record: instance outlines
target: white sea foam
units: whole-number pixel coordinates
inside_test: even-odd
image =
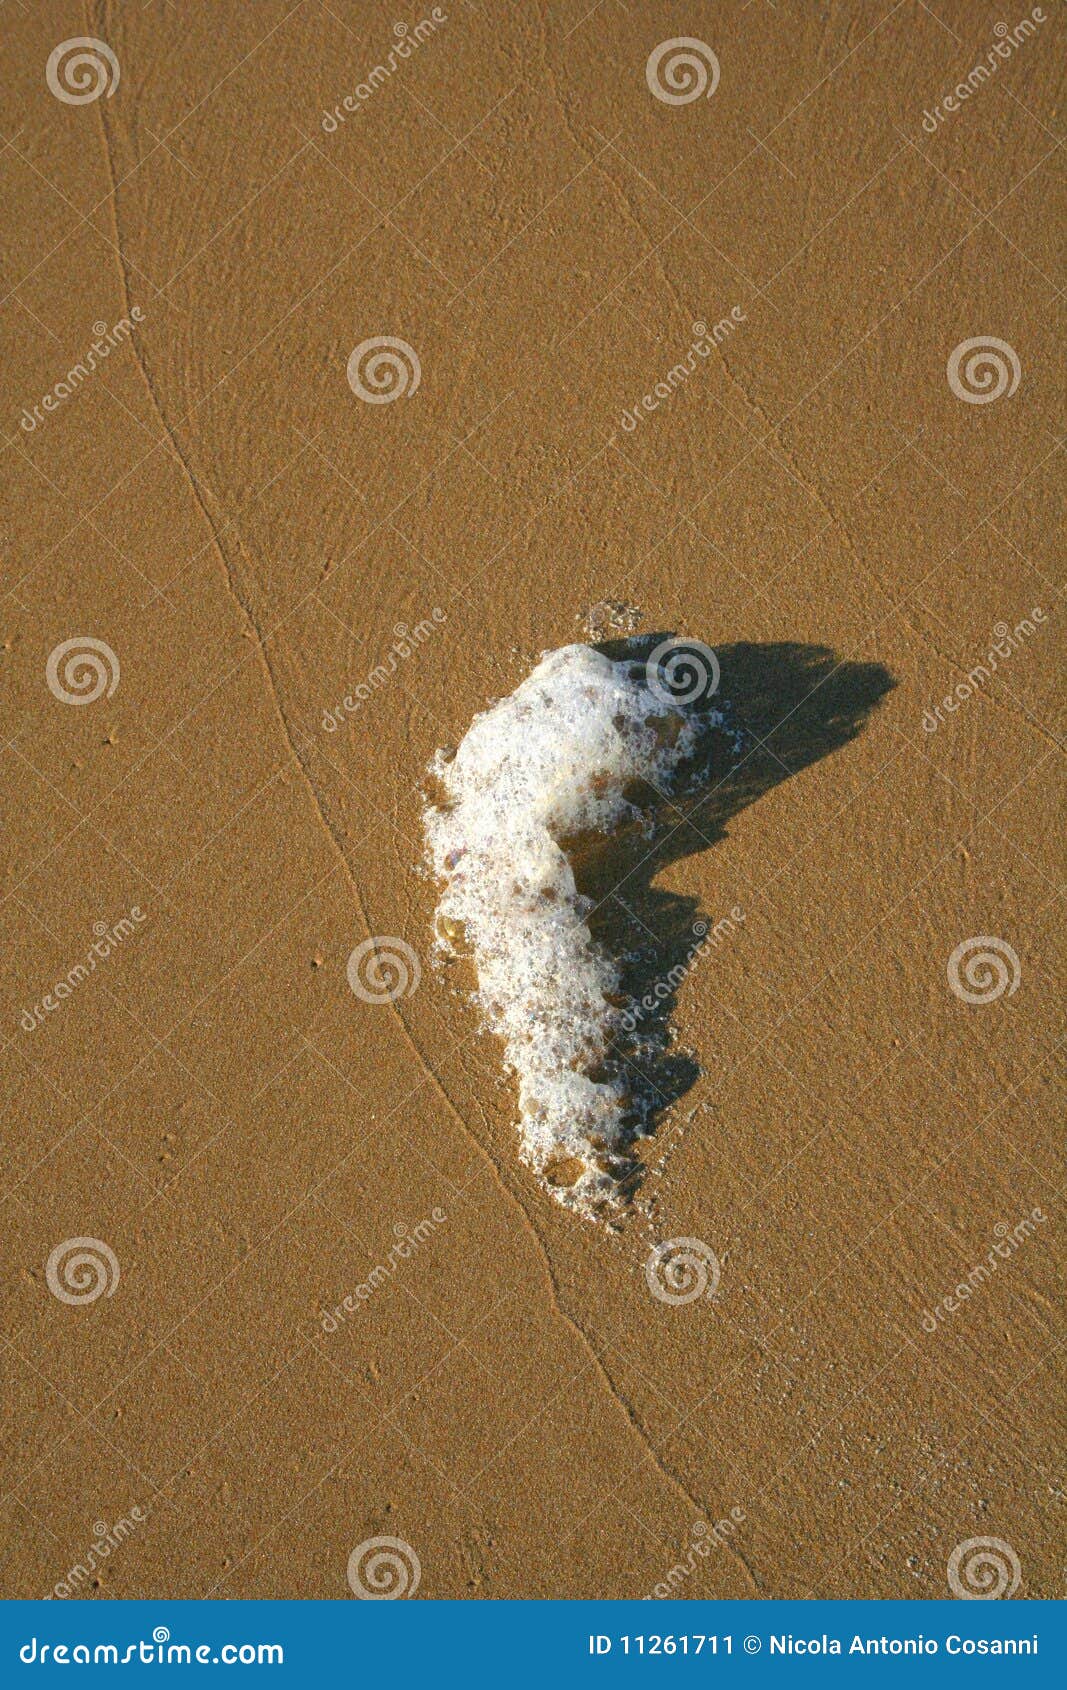
[[[622,991],[619,964],[594,942],[585,920],[593,904],[577,890],[569,851],[587,835],[612,835],[628,822],[648,823],[634,799],[638,782],[664,789],[695,749],[708,718],[650,689],[645,664],[611,660],[588,646],[575,644],[547,654],[515,692],[476,717],[455,754],[438,753],[432,768],[446,794],[425,816],[430,862],[444,886],[437,912],[437,938],[443,949],[472,955],[478,974],[477,1000],[487,1028],[503,1038],[507,1062],[518,1076],[521,1154],[562,1202],[588,1213],[617,1204],[628,1163],[624,1147],[640,1133],[643,1107],[610,1057],[630,1000]]]

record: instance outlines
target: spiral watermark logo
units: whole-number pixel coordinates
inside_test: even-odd
[[[1018,988],[1021,976],[1020,960],[1014,948],[1004,940],[994,936],[976,936],[960,942],[948,958],[947,975],[950,988],[964,1003],[981,1005],[992,1003],[1006,994],[1012,997]]]
[[[666,640],[653,650],[646,663],[646,681],[649,689],[657,699],[666,704],[688,706],[711,696],[717,691],[720,680],[720,666],[716,653],[702,642],[690,640]]]
[[[421,979],[421,964],[413,948],[404,940],[396,936],[371,936],[357,945],[350,954],[346,968],[347,979],[353,993],[364,1002],[379,1004],[409,996],[417,989]]]
[[[947,364],[948,383],[954,395],[968,404],[988,404],[1006,395],[1010,397],[1018,388],[1021,376],[1020,361],[1014,349],[1004,340],[991,336],[979,336],[961,342],[950,353]]]
[[[65,104],[81,105],[93,102],[102,95],[112,97],[120,81],[120,63],[110,46],[96,37],[75,37],[60,43],[49,56],[45,73],[47,85],[54,96]]]
[[[68,1238],[54,1248],[48,1258],[45,1271],[48,1288],[57,1299],[69,1305],[90,1304],[103,1296],[111,1297],[117,1288],[120,1278],[120,1267],[114,1252],[104,1241],[90,1237]]]
[[[121,676],[118,656],[110,646],[101,640],[86,636],[76,636],[57,645],[47,659],[46,678],[49,689],[57,700],[67,705],[84,705],[92,703],[103,696],[112,697]]]
[[[682,1305],[704,1297],[710,1300],[715,1295],[721,1276],[721,1265],[716,1255],[704,1241],[694,1238],[676,1238],[657,1245],[650,1254],[645,1269],[647,1284],[654,1298],[671,1305]]]
[[[718,85],[720,74],[719,62],[713,50],[704,42],[696,38],[683,37],[666,40],[653,49],[646,63],[645,74],[647,86],[657,101],[675,106],[687,104],[704,96],[711,99]]]
[[[402,397],[412,397],[421,383],[421,364],[415,349],[405,340],[390,336],[379,336],[362,341],[352,352],[347,363],[347,380],[354,394],[367,404],[386,404]]]
[[[952,1552],[947,1565],[948,1584],[954,1595],[960,1599],[994,1600],[1011,1597],[1019,1586],[1021,1579],[1021,1565],[1013,1548],[1006,1541],[993,1537],[978,1537],[961,1542]]]
[[[421,1579],[421,1562],[415,1550],[404,1540],[382,1535],[365,1541],[353,1550],[348,1560],[347,1577],[350,1588],[357,1598],[367,1600],[389,1600],[414,1597]]]

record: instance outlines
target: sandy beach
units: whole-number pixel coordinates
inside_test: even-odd
[[[63,2],[1,11],[5,338],[0,640],[3,1314],[2,1596],[357,1598],[371,1592],[422,1597],[948,1597],[986,1576],[1016,1599],[1063,1595],[1062,1183],[1064,605],[1061,584],[1064,26],[1060,7],[1002,12],[956,0],[801,5],[447,2],[424,13],[341,0],[186,6]],[[423,827],[429,762],[560,646],[639,655],[674,635],[711,649],[732,745],[649,843],[627,836],[581,860],[592,938],[653,1001],[665,1034],[634,1198],[609,1225],[565,1208],[520,1155],[516,1082],[473,1002],[474,961],[441,959]]]

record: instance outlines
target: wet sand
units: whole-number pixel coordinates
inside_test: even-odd
[[[822,7],[455,4],[403,20],[384,5],[4,7],[4,330],[2,1137],[5,1595],[351,1597],[350,1556],[378,1536],[401,1541],[401,1582],[425,1597],[946,1596],[952,1552],[983,1536],[1018,1596],[1062,1595],[1062,1382],[1055,1304],[1062,1168],[1062,601],[1053,536],[1059,484],[1063,25],[1057,9],[998,57],[993,14],[960,1]],[[594,872],[602,942],[639,952],[646,982],[671,972],[693,922],[743,913],[672,992],[673,1061],[639,1207],[616,1234],[560,1209],[518,1159],[515,1088],[469,1002],[469,965],[433,966],[435,887],[421,867],[425,766],[608,600],[640,609],[639,635],[685,633],[712,646],[745,752],[650,861],[608,852]],[[695,1239],[711,1295],[670,1302],[649,1289],[649,1250]],[[348,959],[370,937],[400,956],[407,990],[372,1002],[349,985]],[[659,79],[649,57],[680,30],[704,43],[702,92]],[[45,69],[61,42],[103,41],[87,84]],[[78,1278],[52,1252],[81,1239],[93,1259]],[[390,336],[393,368],[350,356]]]

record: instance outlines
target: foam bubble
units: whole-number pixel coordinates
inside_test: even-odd
[[[437,941],[447,951],[472,955],[478,974],[477,999],[486,1027],[504,1039],[506,1060],[519,1079],[520,1152],[559,1200],[588,1214],[620,1202],[629,1162],[624,1149],[640,1132],[644,1104],[633,1095],[612,1053],[628,1006],[617,962],[594,942],[586,921],[592,902],[578,892],[568,852],[583,835],[614,835],[626,822],[648,823],[633,797],[638,782],[664,789],[697,747],[703,719],[649,687],[644,663],[612,661],[587,645],[575,644],[547,654],[515,692],[476,717],[454,755],[439,752],[432,766],[445,797],[425,814],[429,859],[444,887],[437,910]]]

